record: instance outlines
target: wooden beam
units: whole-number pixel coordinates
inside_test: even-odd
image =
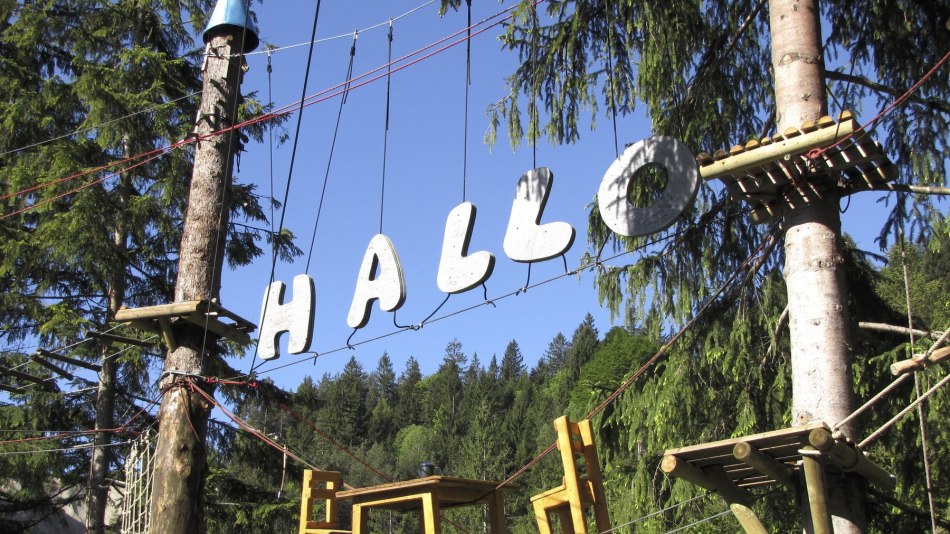
[[[163,341],[166,346],[168,352],[170,353],[175,351],[177,347],[177,343],[174,334],[172,330],[170,321],[168,317],[161,317],[156,319],[158,324]]]
[[[746,534],[768,534],[768,530],[766,529],[757,515],[751,508],[745,505],[737,503],[730,503],[730,509],[742,527]]]
[[[864,329],[890,333],[907,336],[911,333],[917,336],[926,337],[933,339],[937,339],[942,336],[944,332],[938,331],[927,331],[916,329],[910,329],[906,327],[883,323],[859,322],[857,327]]]
[[[776,460],[770,456],[760,451],[752,445],[746,442],[738,442],[733,449],[733,454],[736,459],[754,468],[758,471],[770,477],[776,481],[790,488],[795,488],[794,470],[789,466]]]
[[[154,319],[178,317],[192,313],[199,312],[206,313],[209,309],[209,302],[206,300],[192,300],[139,308],[131,308],[121,309],[116,312],[115,321],[125,322],[137,319]]]
[[[144,340],[111,334],[94,331],[89,331],[88,336],[105,341],[113,342],[137,346],[145,348],[152,348],[156,343]]]
[[[729,503],[735,502],[749,504],[752,499],[751,495],[747,490],[738,487],[729,480],[722,466],[713,466],[703,469],[673,455],[667,454],[661,462],[661,469],[668,474],[685,480],[709,491],[717,492]]]
[[[806,487],[812,524],[811,533],[816,534],[833,534],[832,521],[827,506],[827,494],[824,479],[824,471],[820,461],[807,453],[811,447],[806,447],[802,459],[806,483]]]
[[[12,386],[7,385],[0,383],[0,391],[5,391],[9,393],[18,394],[24,394],[28,391],[23,388]]]
[[[890,371],[896,376],[923,369],[930,366],[944,361],[950,359],[950,347],[944,347],[934,351],[925,359],[916,357],[896,362],[890,366]]]
[[[785,139],[731,156],[699,167],[700,175],[705,179],[719,178],[726,175],[735,174],[759,167],[766,163],[779,160],[785,156],[801,154],[811,149],[830,145],[852,134],[857,128],[855,121],[850,116],[840,122],[818,130],[788,138],[793,132],[786,132]]]
[[[40,378],[35,376],[2,366],[0,366],[0,375],[6,375],[18,378],[19,379],[34,383],[50,390],[55,389],[55,385],[47,379]]]
[[[59,367],[44,359],[38,354],[34,354],[30,356],[32,360],[60,376],[68,380],[72,380],[74,378],[73,374]]]
[[[824,429],[815,429],[809,433],[808,438],[809,444],[816,450],[829,458],[844,471],[853,472],[865,478],[873,484],[886,490],[893,490],[896,486],[895,478],[878,465],[872,462],[859,450],[835,439],[830,432]]]
[[[54,352],[43,349],[38,349],[37,352],[44,357],[54,359],[67,364],[73,365],[97,372],[101,372],[101,366],[81,360],[58,354]]]

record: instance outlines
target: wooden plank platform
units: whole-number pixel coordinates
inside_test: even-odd
[[[257,326],[213,302],[203,299],[137,308],[123,308],[116,313],[115,320],[127,323],[134,328],[161,335],[169,350],[174,350],[176,343],[174,337],[173,324],[183,321],[202,327],[217,335],[244,345],[251,343],[250,334]]]
[[[887,157],[881,145],[868,138],[850,112],[845,111],[836,120],[826,116],[815,122],[810,121],[777,135],[735,146],[728,150],[718,150],[714,154],[702,153],[697,157],[701,176],[705,179],[717,178],[723,182],[732,196],[747,203],[752,210],[752,219],[758,223],[766,223],[790,210],[794,210],[819,200],[831,190],[842,197],[861,191],[889,189],[887,184],[898,177],[898,169]],[[831,148],[813,160],[808,157],[810,151],[832,146],[841,141],[840,145]]]
[[[790,487],[796,485],[793,473],[801,464],[804,450],[811,450],[813,455],[824,459],[826,464],[843,472],[852,472],[885,489],[893,489],[894,478],[864,456],[863,452],[843,440],[832,437],[831,429],[822,421],[806,425],[708,443],[667,450],[661,466],[665,472],[714,491],[735,490],[727,485],[732,485],[738,490],[781,483]],[[715,478],[723,478],[717,483]]]

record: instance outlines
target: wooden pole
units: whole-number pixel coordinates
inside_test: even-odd
[[[233,132],[211,135],[234,124],[239,97],[244,29],[230,25],[220,25],[205,32],[207,47],[203,73],[203,89],[196,130],[198,138],[188,204],[183,230],[175,295],[175,302],[218,298],[229,208],[229,197],[234,153],[238,147]],[[156,451],[151,509],[151,531],[166,534],[181,534],[203,532],[203,486],[206,468],[206,442],[207,422],[211,406],[192,391],[192,387],[209,388],[192,376],[204,374],[205,362],[215,357],[217,337],[197,324],[184,322],[175,326],[174,339],[176,347],[167,357],[160,385],[164,393],[158,418],[159,434]]]
[[[805,453],[803,457],[803,469],[806,481],[807,503],[810,512],[807,516],[811,521],[805,521],[805,531],[817,534],[832,534],[834,531],[828,509],[823,467],[820,460]],[[806,451],[810,449],[813,453],[817,451],[810,447],[805,447]]]

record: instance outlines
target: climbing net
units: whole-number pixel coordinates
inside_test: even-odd
[[[125,466],[125,493],[122,500],[121,513],[121,526],[120,533],[125,534],[148,534],[150,530],[150,510],[155,434],[151,432],[146,432],[133,442]]]

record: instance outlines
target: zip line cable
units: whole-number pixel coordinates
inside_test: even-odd
[[[104,170],[142,158],[149,157],[147,161],[139,163],[54,198],[1,215],[0,220],[27,211],[56,199],[92,186],[105,180],[119,173],[124,172],[190,144],[289,114],[309,106],[326,101],[346,92],[359,88],[384,78],[394,72],[398,72],[427,60],[491,29],[504,23],[513,17],[510,13],[517,6],[512,6],[473,24],[472,29],[484,25],[503,15],[507,16],[477,31],[437,48],[436,47],[466,32],[464,28],[399,58],[385,65],[380,66],[353,78],[349,84],[342,82],[314,94],[265,114],[201,136],[192,136],[169,145],[90,169],[56,180],[37,185],[0,197],[1,200],[21,195],[46,187]],[[385,74],[373,76],[376,72],[404,62]],[[436,49],[423,55],[418,55],[434,48]],[[355,84],[351,82],[365,79],[361,82]]]
[[[162,103],[147,107],[141,110],[113,119],[73,131],[73,132],[5,151],[0,153],[0,157],[21,152],[82,134],[98,130],[105,126],[164,108],[196,96],[200,95],[200,92],[193,92],[182,96]]]
[[[388,147],[388,141],[390,125],[391,95],[391,69],[394,31],[392,18],[389,23],[388,39],[387,67],[386,86],[385,115],[384,126],[381,180],[380,207],[379,234],[383,234],[384,207],[385,205],[385,193]]]
[[[874,117],[852,133],[844,137],[833,144],[824,148],[811,150],[805,155],[810,159],[816,159],[829,151],[834,149],[840,146],[847,141],[853,138],[862,138],[871,134],[883,118],[893,110],[907,101],[914,92],[918,89],[947,63],[950,59],[950,51],[948,51],[927,73],[883,110]]]
[[[498,301],[517,296],[527,290],[533,289],[582,272],[602,266],[605,261],[610,261],[637,252],[641,252],[650,247],[673,239],[682,235],[686,231],[679,231],[647,242],[636,248],[618,253],[610,257],[600,260],[592,261],[573,270],[540,281],[526,288],[521,287],[490,299],[487,298],[483,301],[455,311],[444,314],[434,318],[430,317],[425,321],[414,326],[398,327],[399,329],[351,344],[347,344],[327,351],[311,351],[301,354],[308,354],[307,358],[290,362],[262,371],[258,371],[255,376],[269,373],[295,365],[312,361],[315,356],[324,356],[350,349],[384,339],[404,332],[408,330],[420,330],[426,325],[448,319],[471,311],[478,308],[494,304]],[[727,214],[716,220],[722,221],[735,214]],[[246,374],[233,377],[234,378],[245,378],[251,375]]]
[[[293,105],[297,105],[297,119],[291,154],[280,217],[277,227],[278,232],[283,233],[284,223],[292,180],[302,121],[304,104],[306,97],[313,56],[314,41],[318,25],[321,4],[321,0],[317,0],[313,19],[310,45],[301,92],[301,99]],[[276,269],[277,254],[273,254],[268,281],[268,285],[273,283]],[[258,346],[256,343],[250,369],[253,373],[258,353]],[[267,312],[267,301],[266,299],[260,316],[265,317]],[[278,114],[271,113],[264,116],[278,117]],[[286,105],[284,109],[289,109]]]
[[[329,152],[325,173],[316,215],[306,262],[304,272],[309,273],[314,247],[315,241],[325,199],[334,154],[340,128],[343,110],[347,100],[348,92],[344,92],[340,100]],[[351,79],[353,70],[358,34],[354,33],[352,36],[353,39],[349,53],[349,58],[346,76],[347,81]]]
[[[466,0],[467,12],[466,64],[465,79],[464,102],[463,136],[462,187],[462,202],[466,201],[468,147],[468,138],[469,104],[470,88],[472,84],[471,69],[471,56],[472,0]]]
[[[389,25],[393,22],[409,16],[436,2],[438,0],[430,0],[395,17],[391,17],[386,21],[380,22],[367,27],[356,30],[359,33],[364,33]],[[353,33],[346,33],[338,35],[281,47],[273,47],[269,51],[277,52],[296,48],[312,44],[316,44],[350,37]],[[258,55],[266,52],[263,51],[256,51],[246,54],[247,56]]]
[[[692,327],[717,300],[737,279],[743,270],[750,265],[762,250],[766,249],[768,245],[775,238],[780,225],[775,224],[759,245],[748,257],[723,283],[706,301],[696,312],[693,317],[661,346],[659,350],[602,402],[587,413],[584,418],[589,419],[601,411],[627,389],[658,360],[665,355],[672,346],[686,331]],[[556,448],[558,442],[554,441],[546,449],[520,469],[499,484],[495,489],[500,489],[508,484],[525,472]],[[599,265],[600,261],[594,264]]]
[[[196,96],[200,96],[200,92],[193,92],[168,101],[107,121],[52,138],[9,150],[0,153],[0,157],[19,152],[85,133],[97,130],[108,125],[169,106]],[[388,19],[388,23],[384,21],[358,30],[359,33],[365,33],[387,25],[395,21],[409,16],[436,2],[436,0],[430,0],[401,14]],[[270,64],[270,56],[274,53],[311,44],[310,41],[282,47],[267,47],[263,50],[243,54],[244,57],[259,55],[267,55],[268,68]],[[347,33],[315,40],[312,43],[322,43],[349,37],[352,33]]]

